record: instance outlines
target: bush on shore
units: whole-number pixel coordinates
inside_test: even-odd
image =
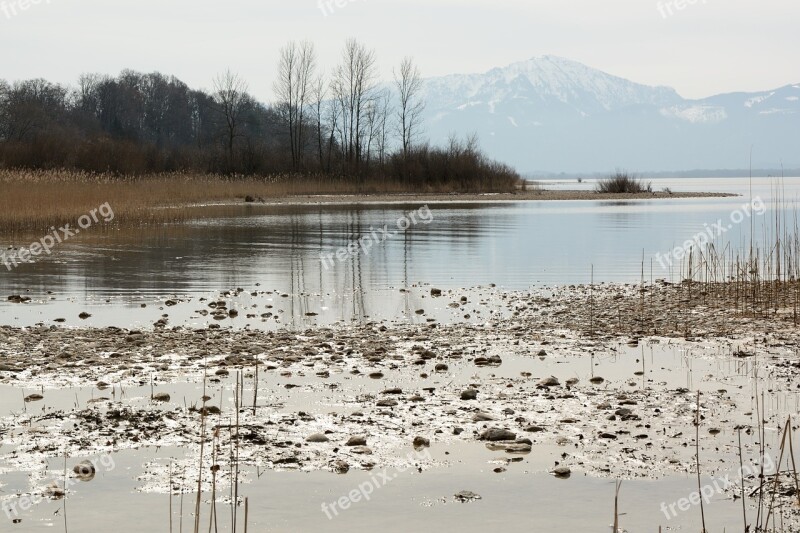
[[[628,194],[652,193],[652,184],[649,182],[645,183],[634,176],[622,171],[617,171],[616,173],[604,179],[599,180],[596,186],[596,191],[599,193],[623,194],[630,193]]]

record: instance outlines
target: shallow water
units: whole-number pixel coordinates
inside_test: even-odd
[[[530,454],[515,456],[487,449],[482,442],[435,443],[429,451],[438,465],[424,471],[375,468],[372,472],[353,470],[344,476],[325,472],[283,472],[246,470],[240,494],[249,497],[249,527],[256,531],[361,531],[374,528],[390,532],[452,528],[470,533],[496,528],[506,531],[555,531],[608,532],[613,519],[614,480],[594,478],[575,471],[569,479],[559,479],[547,474],[563,452],[574,453],[571,446],[536,444]],[[645,388],[661,382],[670,389],[685,386],[709,392],[726,389],[741,402],[752,394],[752,361],[737,359],[713,349],[681,347],[661,344],[633,348],[620,346],[618,353],[595,357],[553,357],[507,356],[499,368],[480,368],[458,363],[447,376],[433,377],[428,385],[440,387],[445,380],[463,383],[518,376],[524,370],[536,376],[554,375],[563,381],[576,376],[584,383],[593,375],[604,375],[608,384],[626,382],[631,389]],[[166,530],[169,522],[170,496],[147,491],[142,465],[149,462],[165,465],[184,456],[185,449],[146,447],[114,453],[114,467],[100,467],[94,480],[72,486],[66,506],[69,531],[100,531],[113,521],[115,532],[132,533],[146,529]],[[654,531],[660,525],[678,530],[693,530],[698,524],[699,506],[667,519],[662,508],[690,495],[698,487],[695,476],[659,473],[656,480],[628,480],[623,483],[620,498],[621,525],[629,532]],[[280,406],[281,412],[328,412],[355,391],[376,392],[389,383],[408,386],[409,372],[388,371],[383,381],[334,373],[329,381],[341,386],[326,397],[309,394],[305,387],[317,381],[313,376],[286,378],[265,373],[260,389],[269,392],[262,400]],[[25,405],[17,388],[3,385],[0,389],[0,418],[19,411],[85,404],[89,399],[112,395],[110,390],[100,391],[92,387],[43,387],[44,401]],[[64,502],[47,500],[13,516],[22,519],[12,530],[30,532],[63,528]],[[737,530],[741,527],[741,505],[727,494],[715,494],[704,510],[710,531]],[[25,493],[63,475],[63,459],[50,459],[46,473],[34,475],[35,483],[21,472],[3,473],[3,494]],[[185,398],[196,398],[202,389],[199,382],[178,379],[156,384],[156,392],[169,392],[174,407]],[[767,414],[797,411],[797,393],[788,391],[774,395]],[[149,385],[114,388],[114,396],[141,405],[148,403]],[[361,497],[347,509],[332,510],[332,503],[370,483],[368,502]],[[230,507],[220,500],[218,507],[222,531],[230,531]],[[474,491],[483,499],[468,503],[455,502],[452,495],[463,490]],[[192,524],[193,494],[184,495],[183,525]],[[742,408],[730,414],[730,423],[753,423]],[[172,496],[175,531],[181,517],[180,496]],[[207,525],[210,509],[206,493],[202,513],[202,522]],[[302,387],[286,391],[281,385],[289,381]],[[768,446],[774,451],[777,436],[769,436]],[[69,458],[70,465],[95,456]],[[712,484],[715,478],[703,476],[702,485]],[[218,385],[232,389],[231,377]],[[399,455],[412,455],[412,448],[398,450]],[[212,404],[218,402],[218,392],[210,392]],[[671,431],[692,431],[687,427],[672,427]],[[734,465],[735,453],[724,455]],[[506,472],[494,473],[493,469],[505,466]],[[3,457],[12,450],[0,446]],[[706,442],[722,437],[702,436]]]

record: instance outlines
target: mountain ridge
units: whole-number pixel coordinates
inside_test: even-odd
[[[750,145],[756,146],[754,161],[765,167],[773,167],[788,158],[791,166],[800,165],[800,83],[762,91],[721,93],[698,99],[685,99],[672,87],[641,84],[559,56],[544,55],[474,74],[456,74],[424,79],[423,93],[426,103],[426,130],[432,142],[441,144],[454,132],[475,132],[489,155],[517,167],[520,171],[573,172],[590,172],[619,167],[674,171],[698,168],[742,168],[742,159],[749,157]]]

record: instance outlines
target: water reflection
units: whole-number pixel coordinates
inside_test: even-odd
[[[283,321],[299,327],[316,314],[336,315],[336,320],[361,321],[387,316],[423,322],[427,317],[414,312],[426,307],[420,291],[400,292],[417,284],[431,284],[443,289],[495,284],[505,288],[524,289],[536,284],[588,283],[593,266],[595,281],[633,282],[640,278],[642,261],[649,265],[655,253],[665,253],[747,201],[742,197],[662,200],[501,203],[430,203],[433,220],[428,224],[417,224],[381,243],[325,268],[320,258],[381,227],[396,228],[396,221],[409,211],[419,209],[422,204],[316,205],[252,205],[201,207],[215,216],[194,222],[81,235],[36,264],[24,264],[12,272],[0,271],[0,290],[6,294],[26,293],[47,301],[46,291],[52,291],[59,302],[72,298],[78,303],[102,303],[109,298],[116,307],[108,317],[117,316],[120,300],[131,309],[138,309],[136,303],[175,295],[196,296],[239,287],[248,291],[276,291],[275,299],[286,293]],[[705,183],[691,182],[692,187],[669,184],[675,191],[696,188],[723,192],[749,190],[748,181],[711,179]],[[735,247],[747,241],[751,224],[741,224],[724,235]],[[3,314],[6,323],[22,316],[39,320],[49,317],[16,308]],[[754,193],[767,200],[773,192],[773,182],[763,180],[755,182]],[[785,180],[784,197],[791,202],[800,190],[797,181]],[[757,239],[771,222],[769,215],[753,219]],[[675,278],[679,273],[656,268],[653,277]],[[263,307],[246,311],[258,315],[266,312]]]

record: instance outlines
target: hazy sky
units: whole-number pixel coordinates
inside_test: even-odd
[[[209,88],[214,74],[230,67],[248,80],[252,94],[269,101],[278,49],[290,39],[310,39],[316,43],[322,66],[329,69],[338,59],[345,39],[354,36],[376,50],[385,79],[405,55],[414,56],[426,76],[479,72],[543,54],[560,55],[638,82],[675,87],[684,97],[701,97],[727,91],[768,89],[800,81],[800,0],[787,0],[463,0],[331,0],[325,14],[319,0],[157,0],[38,0],[0,0],[0,78],[13,80],[37,77],[73,84],[81,72],[117,73],[124,68],[174,74],[193,87]]]

